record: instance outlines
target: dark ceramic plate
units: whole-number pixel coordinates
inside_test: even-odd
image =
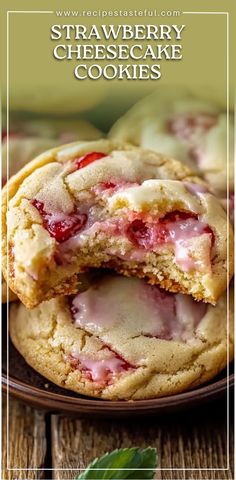
[[[44,378],[27,365],[23,358],[16,350],[10,341],[9,350],[9,377],[7,382],[6,367],[6,342],[3,341],[3,392],[7,393],[7,383],[8,383],[10,395],[22,401],[51,412],[58,412],[81,415],[108,416],[116,417],[121,416],[134,416],[169,413],[200,405],[200,404],[214,400],[226,393],[227,389],[227,383],[232,389],[234,379],[233,372],[233,364],[230,368],[230,374],[227,382],[226,371],[225,371],[208,384],[190,391],[172,396],[149,400],[131,401],[108,401],[89,398],[63,389],[58,387]],[[3,339],[7,337],[3,333]]]

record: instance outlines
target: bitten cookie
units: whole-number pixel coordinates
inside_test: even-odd
[[[168,290],[191,294],[198,300],[203,300],[214,304],[227,286],[227,268],[226,214],[218,201],[199,180],[191,176],[190,170],[177,161],[150,151],[102,140],[97,142],[79,143],[48,151],[29,164],[11,179],[8,186],[9,202],[7,206],[7,190],[3,190],[3,270],[9,285],[27,307],[31,308],[43,301],[58,295],[71,294],[78,290],[78,274],[93,268],[111,267],[123,275],[144,277]],[[229,279],[232,275],[232,255],[229,259]],[[233,233],[229,227],[229,242],[231,245]],[[9,260],[9,270],[7,273],[7,253]]]
[[[157,92],[143,99],[115,123],[110,132],[111,138],[121,141],[126,141],[145,148],[149,148],[174,157],[187,164],[195,173],[203,175],[218,195],[225,198],[227,190],[227,157],[229,165],[229,189],[233,193],[234,185],[233,140],[233,118],[229,116],[229,124],[227,128],[227,115],[225,110],[221,109],[217,102],[201,99],[183,89],[174,89],[159,87]],[[229,133],[230,148],[227,153],[227,129]]]
[[[28,310],[21,304],[12,306],[10,316],[10,333],[13,342],[28,364],[48,379],[60,386],[82,394],[111,400],[124,399],[146,399],[175,394],[202,384],[218,374],[227,364],[227,340],[226,295],[220,298],[216,307],[194,301],[190,296],[169,293],[138,279],[106,275],[97,281],[84,292],[70,297],[62,297],[45,302],[33,310]],[[228,346],[229,360],[233,359],[233,304],[229,312],[229,329]]]
[[[66,142],[78,140],[95,140],[102,136],[101,132],[88,122],[83,120],[66,121],[60,120],[42,120],[36,119],[26,120],[22,119],[14,120],[10,119],[10,127],[8,147],[8,163],[7,160],[7,145],[6,126],[3,125],[2,144],[2,184],[5,185],[7,179],[18,172],[23,167],[38,155],[43,152],[56,146]],[[2,279],[2,301],[4,304],[7,300],[7,287],[6,282]],[[12,301],[17,298],[13,292],[9,291],[8,301]]]

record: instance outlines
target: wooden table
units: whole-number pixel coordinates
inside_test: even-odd
[[[74,479],[79,473],[79,468],[85,468],[92,459],[116,448],[134,446],[146,447],[149,445],[157,448],[159,459],[159,467],[163,470],[157,470],[155,479],[233,479],[233,432],[230,427],[229,461],[230,465],[227,471],[226,402],[222,399],[212,404],[202,406],[196,410],[191,410],[162,417],[143,418],[137,419],[109,420],[89,418],[74,419],[67,417],[43,412],[22,404],[15,400],[10,399],[9,406],[10,413],[9,428],[8,460],[10,471],[6,467],[6,400],[3,404],[3,464],[4,472],[1,478],[14,480],[23,479]],[[18,467],[24,470],[13,470]]]

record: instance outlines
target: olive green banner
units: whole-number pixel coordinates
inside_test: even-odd
[[[87,111],[101,104],[106,100],[119,113],[124,107],[132,103],[139,97],[156,89],[161,85],[186,86],[206,96],[215,98],[226,106],[228,91],[232,105],[234,73],[235,66],[232,49],[235,42],[235,19],[234,4],[231,0],[221,1],[160,1],[136,2],[120,0],[118,8],[106,0],[81,2],[75,1],[36,1],[16,0],[3,2],[1,13],[1,73],[3,105],[6,108],[8,102],[10,110],[66,115]]]

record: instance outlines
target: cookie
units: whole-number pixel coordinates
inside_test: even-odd
[[[8,289],[6,281],[2,278],[1,279],[1,290],[2,294],[1,297],[2,303],[11,302],[16,300],[19,298],[9,289]]]
[[[29,365],[55,384],[81,394],[112,400],[127,399],[146,399],[175,394],[202,384],[217,375],[227,364],[227,348],[226,295],[220,298],[216,307],[195,301],[189,296],[166,292],[139,279],[105,275],[94,283],[85,292],[69,297],[62,297],[45,302],[32,310],[28,310],[21,304],[11,306],[10,319],[10,334],[14,344]],[[228,341],[230,361],[233,357],[233,313],[231,304],[229,316],[230,330]]]
[[[6,180],[19,171],[22,167],[41,153],[47,150],[67,142],[94,140],[101,138],[102,134],[98,129],[88,122],[84,120],[55,120],[33,119],[29,120],[28,119],[10,119],[8,166],[8,175],[7,172],[7,153],[6,126],[3,125],[2,156],[2,171],[3,185]]]
[[[203,174],[204,178],[211,184],[217,194],[222,197],[226,196],[227,186],[227,115],[225,110],[219,106],[219,103],[197,97],[183,89],[173,90],[167,87],[158,89],[156,93],[143,99],[139,102],[119,120],[113,126],[110,133],[111,138],[121,141],[127,141],[145,148],[149,148],[165,154],[170,155],[187,164],[197,174]],[[233,139],[233,119],[230,115],[229,122],[229,141],[231,142],[229,150],[229,188],[232,193],[234,186]]]
[[[6,127],[3,126],[2,153],[2,184],[4,185],[8,179],[15,174],[23,167],[38,155],[43,152],[56,146],[66,142],[78,140],[91,140],[99,138],[102,136],[101,132],[88,122],[80,120],[69,121],[57,120],[50,121],[37,119],[26,120],[22,119],[10,121],[9,143],[8,141],[8,164],[7,161],[7,146]],[[4,280],[2,280],[2,301],[4,304],[7,300],[7,286]],[[9,302],[18,298],[9,290]]]
[[[226,214],[218,201],[197,178],[191,177],[191,171],[179,162],[150,151],[102,140],[96,142],[78,143],[48,151],[29,164],[8,182],[9,203],[7,209],[7,190],[3,190],[3,271],[10,287],[27,307],[32,308],[41,302],[57,295],[71,294],[78,290],[78,275],[92,268],[111,267],[121,274],[143,277],[167,290],[190,294],[199,300],[215,303],[227,285],[227,269]],[[229,277],[232,277],[232,260],[230,256],[229,263]],[[229,230],[230,244],[233,236],[231,226]],[[7,273],[7,253],[9,253],[9,268]]]

